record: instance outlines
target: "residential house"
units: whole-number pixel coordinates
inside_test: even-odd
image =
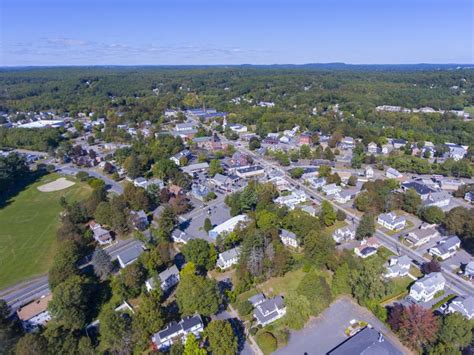
[[[217,266],[222,269],[226,269],[238,263],[239,262],[240,252],[240,247],[236,247],[229,250],[223,252],[219,254],[217,262]]]
[[[219,173],[217,173],[214,177],[210,179],[210,182],[214,184],[216,186],[226,191],[232,191],[231,186],[236,182],[237,182],[239,178],[231,176],[223,175]]]
[[[443,178],[440,182],[440,186],[442,190],[453,191],[457,191],[460,186],[464,185],[464,182],[462,180],[454,179]]]
[[[450,303],[447,310],[448,313],[452,313],[457,312],[464,316],[466,319],[470,320],[474,318],[474,297],[472,296],[459,296],[455,298],[450,302]]]
[[[402,355],[405,353],[398,349],[389,339],[384,337],[382,333],[373,328],[367,326],[363,329],[339,345],[334,349],[327,353],[329,355],[367,355],[371,354],[384,355]]]
[[[464,199],[465,201],[473,203],[474,201],[474,191],[470,191],[466,193],[465,194]]]
[[[139,177],[133,180],[133,182],[134,186],[137,187],[143,188],[147,188],[148,184],[148,180],[143,177]]]
[[[255,319],[256,319],[257,325],[265,326],[283,317],[286,313],[286,306],[285,308],[283,297],[278,296],[266,300],[256,306],[253,314]]]
[[[364,259],[368,257],[376,254],[378,249],[381,245],[375,237],[369,237],[371,238],[364,239],[360,242],[359,246],[357,246],[354,250],[355,254],[360,257]]]
[[[248,221],[248,216],[243,214],[241,214],[233,217],[222,223],[218,225],[208,232],[209,237],[213,238],[214,240],[218,236],[223,233],[229,233],[233,231],[239,224],[244,223]]]
[[[132,246],[128,248],[121,252],[117,255],[117,259],[121,268],[124,268],[129,265],[136,261],[141,254],[142,254],[144,250],[142,244],[133,244]]]
[[[366,178],[370,179],[374,177],[375,175],[373,168],[369,166],[368,165],[365,169],[364,174]]]
[[[446,281],[443,275],[439,272],[433,272],[419,279],[411,286],[409,294],[410,297],[417,302],[428,302],[433,299],[436,293],[440,291],[444,290],[445,285]]]
[[[322,187],[322,191],[328,196],[334,195],[338,193],[342,190],[341,187],[333,183],[331,184],[329,184]]]
[[[241,124],[228,124],[227,127],[232,131],[239,134],[242,133],[246,133],[248,130],[246,126]]]
[[[393,148],[396,149],[400,149],[405,147],[407,143],[407,141],[403,139],[393,139],[392,142]]]
[[[200,335],[204,330],[204,325],[200,315],[194,315],[183,318],[178,324],[174,321],[170,323],[162,330],[156,333],[152,336],[152,340],[154,347],[158,350],[164,351],[168,349],[172,344],[178,340],[183,339],[183,344],[187,336],[192,333],[199,339]]]
[[[461,241],[457,236],[452,236],[442,240],[435,246],[429,249],[429,254],[435,257],[440,257],[443,261],[454,255],[460,247]]]
[[[395,231],[402,230],[406,225],[406,221],[405,217],[399,216],[392,212],[388,213],[384,213],[379,215],[377,219],[377,223],[388,229]]]
[[[285,229],[281,229],[279,234],[280,238],[280,239],[284,245],[296,248],[299,246],[298,240],[296,234]]]
[[[474,278],[474,261],[469,261],[471,262],[467,263],[464,269],[464,275],[470,278],[470,279]]]
[[[176,124],[175,129],[175,131],[180,133],[180,134],[184,133],[185,134],[191,132],[195,132],[197,127],[195,123],[191,121],[188,121],[188,122]]]
[[[457,144],[451,143],[446,143],[445,145],[448,149],[449,150],[447,154],[448,157],[453,159],[457,161],[463,159],[466,155],[468,150],[468,146],[462,146]]]
[[[400,172],[393,168],[388,168],[386,172],[386,177],[389,178],[395,179],[399,179],[403,178],[403,174],[400,173]]]
[[[418,247],[424,244],[429,242],[432,239],[440,235],[437,229],[433,227],[427,228],[421,228],[420,226],[420,228],[413,231],[409,233],[405,236],[405,240],[409,243],[416,247]]]
[[[420,182],[416,181],[409,181],[401,184],[401,186],[402,190],[406,192],[407,191],[411,189],[412,189],[419,195],[422,200],[426,200],[430,194],[435,192],[436,191],[432,188]]]
[[[337,244],[339,244],[355,239],[356,235],[356,226],[353,224],[337,229],[336,229],[332,235],[332,237]]]
[[[113,242],[113,238],[111,234],[108,230],[104,228],[98,223],[94,221],[89,222],[89,227],[92,231],[94,240],[100,245],[105,245],[109,244]]]
[[[325,185],[326,185],[326,179],[323,177],[319,177],[321,178],[314,179],[310,179],[309,182],[310,183],[312,187],[316,189],[321,188]]]
[[[315,217],[318,215],[319,211],[320,210],[311,205],[303,205],[305,206],[300,206],[299,209],[300,209],[306,213],[314,217]]]
[[[169,268],[165,270],[158,275],[158,278],[160,282],[160,288],[166,292],[178,283],[180,279],[179,271],[175,264]],[[149,292],[154,289],[155,289],[156,285],[156,278],[151,278],[146,281],[146,287]]]
[[[249,298],[248,300],[252,305],[254,308],[256,307],[265,301],[266,299],[265,295],[261,294],[263,293],[259,293]]]
[[[381,149],[381,153],[384,155],[388,155],[393,149],[393,145],[389,144],[385,144],[383,145],[382,145]]]
[[[373,142],[370,142],[367,147],[367,150],[369,154],[377,154],[378,150],[377,144]]]
[[[204,201],[210,192],[208,187],[205,185],[201,184],[193,183],[191,187],[191,195],[195,198],[199,200]]]
[[[339,145],[341,148],[342,149],[353,149],[355,146],[355,142],[354,138],[350,137],[344,137],[341,141]]]
[[[44,296],[25,305],[19,308],[16,312],[17,315],[25,332],[32,332],[36,331],[39,327],[44,326],[51,320],[51,316],[49,312],[47,307],[49,302],[52,298],[52,292],[46,296]]]
[[[334,200],[339,203],[343,204],[348,202],[353,198],[356,196],[356,192],[353,190],[343,190],[334,195]]]
[[[297,205],[306,201],[307,200],[307,196],[303,191],[299,190],[294,190],[288,195],[278,196],[280,197],[276,198],[274,202],[277,204],[286,206],[291,210],[293,210]]]
[[[173,242],[185,244],[194,238],[191,236],[185,232],[179,229],[175,229],[171,234],[171,236],[173,240]]]
[[[312,144],[312,137],[310,133],[305,132],[300,135],[298,139],[298,144],[299,146],[306,145],[311,146]]]
[[[440,208],[445,207],[449,205],[451,201],[451,195],[445,191],[436,191],[438,192],[434,192],[430,193],[423,203],[425,207],[428,207],[435,206]]]
[[[183,159],[189,159],[191,155],[191,153],[189,150],[185,149],[171,157],[170,160],[174,162],[177,166],[185,165],[187,164],[182,164]]]
[[[131,221],[133,225],[137,230],[142,231],[146,230],[148,228],[149,224],[147,215],[144,210],[139,210],[141,211],[131,211]]]
[[[201,162],[203,163],[197,163],[182,167],[181,170],[185,173],[190,174],[188,175],[193,175],[193,173],[203,172],[208,170],[209,166],[210,165],[206,162]]]
[[[402,255],[404,256],[396,257],[392,257],[389,261],[389,262],[386,273],[383,275],[387,278],[393,278],[406,276],[408,275],[411,263],[411,259],[406,255]]]

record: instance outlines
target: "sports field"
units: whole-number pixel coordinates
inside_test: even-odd
[[[34,276],[46,273],[49,267],[56,248],[56,231],[59,225],[62,208],[59,202],[61,196],[65,196],[68,201],[78,200],[86,197],[90,191],[90,187],[86,184],[75,181],[75,184],[59,191],[47,192],[39,191],[38,187],[57,180],[60,176],[56,174],[49,174],[27,187],[7,201],[7,205],[0,209],[0,289],[28,279]],[[70,177],[68,180],[74,181]]]

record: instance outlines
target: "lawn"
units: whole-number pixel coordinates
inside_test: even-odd
[[[464,111],[470,113],[472,117],[473,114],[474,116],[474,106],[470,106],[468,107],[464,107]]]
[[[52,192],[41,192],[36,187],[55,180],[60,176],[56,174],[48,174],[25,188],[6,202],[5,207],[0,209],[0,289],[45,273],[47,272],[56,249],[56,233],[60,220],[59,215],[62,210],[59,202],[62,195],[69,201],[85,198],[90,193],[90,186],[76,181],[76,184],[64,190]]]

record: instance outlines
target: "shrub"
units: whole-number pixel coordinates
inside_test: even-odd
[[[76,175],[76,178],[83,182],[88,180],[89,178],[89,174],[87,172],[83,171],[79,171]]]
[[[277,340],[273,334],[269,332],[262,332],[257,336],[257,340],[259,345],[261,349],[264,353],[270,353],[274,352],[277,348],[278,342],[277,344]]]
[[[245,316],[249,314],[250,314],[253,308],[252,304],[247,300],[243,300],[245,301],[238,302],[236,305],[237,310],[240,316]]]

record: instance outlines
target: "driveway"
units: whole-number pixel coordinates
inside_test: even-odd
[[[304,329],[297,331],[291,331],[288,345],[278,350],[275,354],[286,355],[301,355],[305,354],[314,355],[321,355],[325,354],[336,347],[348,338],[344,332],[349,325],[351,320],[365,321],[372,325],[375,329],[381,331],[398,348],[405,353],[410,353],[403,346],[392,332],[371,313],[366,309],[357,305],[354,301],[349,298],[344,297],[336,301],[325,311],[318,317],[313,319],[306,325]]]

